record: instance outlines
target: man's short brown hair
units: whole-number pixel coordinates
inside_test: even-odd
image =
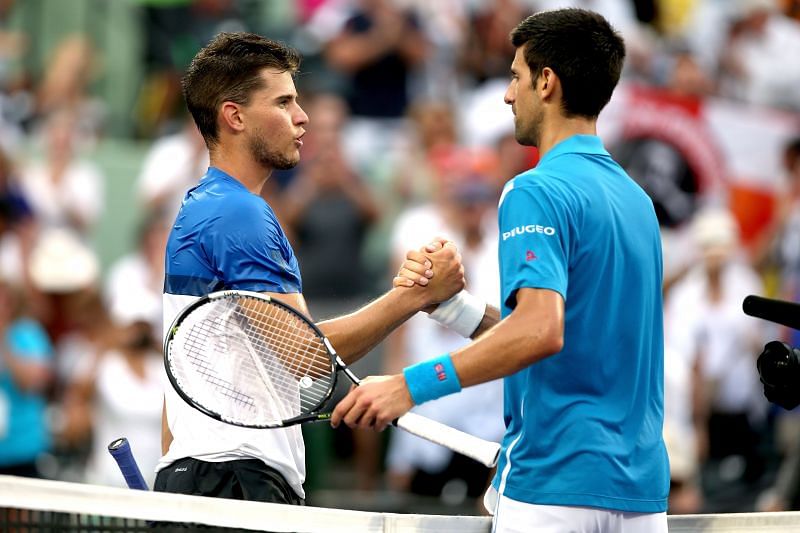
[[[253,33],[237,32],[218,34],[211,42],[196,54],[183,77],[182,84],[183,95],[189,110],[199,130],[209,147],[218,141],[217,115],[220,105],[227,100],[246,106],[252,92],[263,87],[261,71],[266,68],[281,72],[288,72],[294,75],[299,68],[300,56],[295,50],[281,43]]]

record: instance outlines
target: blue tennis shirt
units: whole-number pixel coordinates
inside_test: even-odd
[[[668,506],[669,466],[662,435],[663,394],[662,261],[659,228],[651,200],[609,155],[598,137],[580,135],[566,139],[544,155],[537,167],[508,181],[500,201],[499,217],[502,317],[510,315],[516,304],[516,291],[522,287],[556,290],[565,300],[564,345],[562,351],[505,378],[505,416],[507,428],[494,486],[499,493],[517,501],[539,504],[587,506],[633,512],[664,512]]]
[[[293,251],[272,209],[262,198],[249,192],[243,184],[217,168],[210,167],[197,186],[187,192],[167,243],[164,292],[169,295],[201,296],[217,290],[230,289],[285,293],[299,293],[302,288],[299,266]]]

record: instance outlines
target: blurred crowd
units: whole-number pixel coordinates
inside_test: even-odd
[[[456,242],[463,256],[469,290],[496,304],[499,297],[496,208],[503,182],[536,164],[537,151],[516,144],[510,110],[501,103],[513,54],[507,34],[524,17],[539,10],[572,5],[600,11],[623,33],[629,50],[622,86],[651,88],[687,103],[713,99],[746,109],[756,107],[785,116],[793,133],[778,143],[780,174],[773,177],[769,218],[754,231],[735,215],[724,188],[703,186],[670,144],[653,137],[608,147],[653,198],[664,230],[666,347],[665,430],[673,477],[670,508],[673,513],[800,509],[800,414],[776,409],[763,399],[754,361],[766,341],[778,338],[798,346],[800,335],[744,316],[740,304],[749,293],[800,301],[800,2],[793,0],[306,0],[278,2],[280,16],[266,21],[253,0],[139,0],[142,78],[130,140],[149,144],[127,199],[140,221],[135,248],[102,269],[92,237],[107,205],[108,176],[91,155],[106,138],[107,104],[93,90],[93,81],[103,76],[103,50],[85,34],[70,35],[54,46],[40,75],[20,68],[37,37],[6,23],[22,2],[1,0],[0,11],[0,473],[123,486],[123,480],[105,449],[110,440],[126,435],[149,482],[159,454],[163,381],[160,354],[164,243],[184,192],[204,174],[208,159],[203,141],[183,109],[179,78],[194,53],[217,31],[253,30],[294,44],[305,57],[296,83],[310,120],[299,167],[276,173],[261,193],[278,214],[300,260],[305,295],[317,320],[352,309],[386,288],[405,252],[440,234]],[[352,469],[346,480],[326,481],[341,489],[398,491],[437,499],[444,505],[476,500],[491,478],[484,467],[399,431],[387,436],[340,429],[324,452]],[[487,439],[499,440],[503,432],[502,383],[489,383],[421,406],[421,413]],[[422,316],[412,319],[362,363],[367,373],[390,372],[466,342]]]

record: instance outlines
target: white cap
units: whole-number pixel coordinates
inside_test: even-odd
[[[31,254],[30,265],[30,273],[33,284],[40,290],[46,292],[63,293],[76,291],[90,286],[98,280],[99,272],[99,262],[95,253],[75,232],[65,228],[48,228],[41,233]]]
[[[702,210],[695,215],[691,228],[691,233],[694,241],[702,251],[725,249],[732,249],[739,243],[739,224],[729,210],[715,207]]]

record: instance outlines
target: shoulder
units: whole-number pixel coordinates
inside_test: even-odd
[[[558,175],[539,168],[534,168],[518,175],[506,183],[501,194],[499,205],[502,206],[508,197],[520,198],[526,196],[543,197],[566,196],[569,194],[569,183],[562,177]]]

